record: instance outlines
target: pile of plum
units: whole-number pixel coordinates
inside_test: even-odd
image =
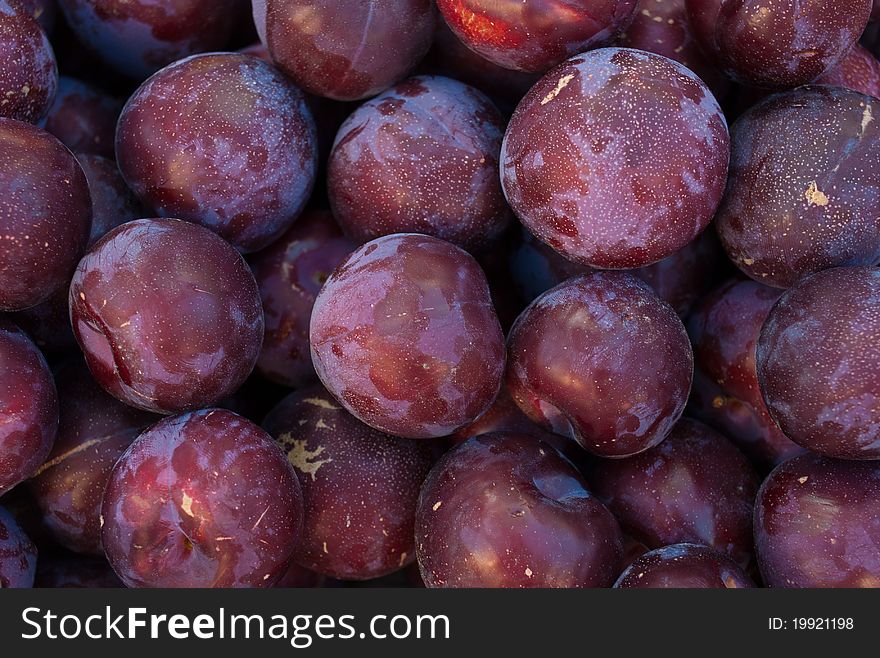
[[[0,0],[0,587],[279,587],[354,586],[501,587],[880,587],[880,19],[878,0]]]

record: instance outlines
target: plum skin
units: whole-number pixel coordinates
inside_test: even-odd
[[[503,119],[490,100],[477,90],[452,79],[436,76],[417,76],[403,81],[362,105],[346,120],[337,135],[328,166],[328,192],[333,212],[346,234],[360,243],[388,234],[410,232],[425,233],[449,241],[472,252],[495,241],[510,223],[511,214],[503,195],[497,173],[503,129]]]
[[[880,466],[875,462],[840,461],[809,453],[783,463],[765,480],[758,494],[755,512],[755,540],[758,562],[764,582],[768,587],[827,588],[880,587],[880,517],[876,514],[880,501]]]
[[[740,566],[729,557],[705,546],[697,544],[677,544],[651,551],[641,556],[622,573],[615,584],[614,588],[700,588],[704,589],[737,588],[754,588],[755,584]]]
[[[116,131],[116,154],[123,177],[139,199],[161,216],[183,219],[206,226],[244,252],[258,251],[270,244],[292,225],[305,205],[313,187],[317,168],[317,140],[315,124],[302,93],[272,66],[251,56],[233,53],[196,55],[167,66],[145,82],[125,104]]]
[[[447,435],[472,421],[490,406],[499,391],[504,367],[504,340],[485,277],[474,258],[456,246],[433,237],[415,234],[397,234],[376,239],[362,246],[335,270],[317,296],[311,317],[310,338],[312,357],[319,378],[341,404],[364,423],[389,434],[409,438],[433,438]]]
[[[621,533],[615,518],[588,490],[579,472],[553,448],[534,437],[512,433],[494,433],[472,438],[447,453],[437,462],[423,485],[416,515],[416,548],[421,575],[427,587],[609,587],[614,582],[621,553]]]
[[[101,386],[123,402],[142,409],[166,414],[207,406],[233,393],[245,380],[255,365],[264,331],[263,316],[257,284],[243,258],[231,246],[209,230],[185,221],[169,219],[144,219],[127,223],[106,234],[80,262],[70,287],[70,311],[74,333],[85,354],[89,368]]]
[[[276,65],[306,91],[316,95],[344,101],[360,100],[374,95],[404,78],[429,50],[435,23],[435,9],[431,0],[383,0],[378,4],[373,0],[357,0],[350,2],[330,0],[252,0],[254,20],[262,42],[268,49]],[[310,20],[301,20],[306,14]]]
[[[764,399],[771,415],[791,440],[814,452],[842,459],[880,460],[880,393],[880,270],[873,267],[831,268],[810,276],[788,291],[773,308],[762,328],[757,347],[757,371]]]
[[[313,382],[317,378],[312,363],[309,345],[309,326],[312,308],[319,290],[338,265],[356,249],[357,245],[343,235],[331,213],[325,210],[311,209],[305,212],[290,229],[268,248],[251,256],[249,262],[260,290],[265,318],[265,334],[256,370],[270,380],[295,389]]]
[[[102,541],[110,564],[128,587],[271,587],[285,572],[302,530],[303,504],[298,479],[271,437],[257,426],[231,412],[217,409],[208,409],[165,419],[141,435],[114,465],[102,503]]]
[[[34,580],[37,560],[37,549],[33,543],[22,530],[12,515],[4,508],[0,506],[0,588],[32,588]]]
[[[508,337],[508,366],[505,381],[514,400],[531,419],[547,429],[569,436],[590,452],[599,456],[621,458],[641,452],[663,441],[684,410],[692,381],[693,355],[684,326],[672,309],[658,299],[646,283],[625,272],[597,272],[572,278],[537,298],[519,317]]]
[[[343,580],[364,580],[381,577],[399,570],[414,560],[414,521],[419,490],[434,461],[432,446],[427,442],[391,437],[365,425],[345,411],[322,386],[313,386],[292,394],[280,402],[266,417],[263,426],[276,440],[285,452],[300,482],[304,503],[304,523],[302,539],[294,554],[294,561],[309,570]]]
[[[880,201],[875,190],[880,186],[880,169],[864,164],[880,160],[880,100],[848,90],[818,86],[806,87],[769,98],[742,115],[732,127],[732,153],[729,185],[716,219],[717,230],[728,256],[746,275],[766,285],[787,289],[805,276],[830,267],[853,265],[873,265],[880,262]]]
[[[632,269],[655,263],[683,248],[706,228],[720,203],[726,182],[729,153],[729,138],[725,116],[706,84],[684,66],[659,55],[631,49],[607,48],[574,56],[548,73],[526,94],[508,125],[501,151],[502,188],[513,211],[533,234],[569,259],[600,269]]]
[[[10,119],[0,118],[0,261],[4,266],[0,274],[0,311],[13,311],[25,309],[41,303],[67,283],[86,244],[90,232],[92,211],[88,184],[82,169],[71,152],[53,136],[35,126]]]
[[[44,357],[26,334],[9,321],[0,317],[0,416],[5,420],[0,425],[0,495],[32,475],[50,452],[55,441],[59,420],[59,408],[55,384]]]
[[[58,72],[56,59],[48,39],[37,21],[18,0],[0,0],[0,99],[0,117],[35,123],[44,117],[52,103],[58,88]]]
[[[51,453],[29,481],[28,485],[42,513],[43,521],[55,540],[70,550],[80,553],[102,556],[100,521],[102,496],[113,465],[139,434],[161,417],[123,404],[103,391],[93,379],[82,361],[75,360],[62,363],[56,374],[60,408],[59,432]]]
[[[101,90],[74,78],[63,76],[59,80],[58,90],[53,103],[41,125],[75,153],[91,153],[114,159],[114,143],[117,120],[122,109],[122,101],[113,97]]]

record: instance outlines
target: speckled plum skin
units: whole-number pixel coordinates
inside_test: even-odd
[[[345,411],[322,386],[314,386],[290,395],[268,414],[262,426],[279,442],[295,471],[302,489],[305,510],[302,540],[293,556],[297,563],[313,571],[344,580],[365,580],[380,577],[398,571],[414,560],[414,521],[420,488],[434,461],[430,442],[412,441],[386,435],[365,425]]]
[[[410,438],[444,437],[475,419],[490,406],[500,388],[505,359],[504,340],[491,300],[485,276],[474,259],[458,247],[433,237],[414,234],[398,234],[376,239],[359,248],[336,270],[318,294],[311,318],[310,339],[313,362],[320,380],[345,408],[368,425],[390,434]]]
[[[262,42],[266,45],[276,65],[308,92],[338,100],[358,100],[372,96],[406,77],[430,48],[435,22],[435,9],[429,0],[253,0],[254,19]]]
[[[70,291],[71,320],[76,338],[85,354],[89,368],[104,389],[127,404],[150,411],[170,413],[207,406],[234,392],[250,374],[258,357],[264,327],[258,287],[244,260],[232,247],[207,229],[184,221],[169,219],[143,219],[124,224],[104,236],[81,261],[72,280]]]
[[[22,310],[41,303],[68,281],[86,244],[91,226],[91,206],[88,183],[82,170],[71,152],[53,136],[32,125],[9,119],[0,119],[0,264],[0,311]]]
[[[756,371],[756,347],[762,327],[771,309],[781,295],[782,291],[751,281],[730,280],[714,290],[701,301],[688,320],[688,328],[698,366],[711,384],[704,388],[702,382],[694,381],[702,390],[697,396],[714,394],[701,411],[702,419],[724,433],[756,463],[774,466],[804,450],[785,436],[770,416],[762,395]],[[752,418],[753,422],[735,421],[739,418]]]
[[[284,574],[302,533],[303,503],[300,486],[290,464],[269,435],[255,425],[230,411],[209,409],[165,419],[141,435],[122,456],[112,471],[104,497],[102,539],[110,564],[128,587],[270,587]]]
[[[57,0],[67,22],[80,40],[99,56],[106,65],[131,78],[141,80],[170,63],[196,53],[219,50],[225,46],[239,17],[237,9],[238,0]]]
[[[612,515],[588,490],[579,472],[552,447],[532,437],[508,432],[475,437],[451,450],[435,465],[423,486],[416,516],[416,551],[423,580],[429,588],[462,587],[521,588],[538,587],[610,587],[617,573],[622,547],[620,528]]]
[[[273,67],[253,57],[231,53],[197,55],[172,64],[150,78],[128,101],[118,123],[116,142],[117,159],[126,182],[145,205],[154,209],[158,215],[190,220],[212,229],[243,252],[261,250],[280,236],[298,218],[313,187],[317,165],[316,128],[302,94]]]
[[[548,429],[574,438],[587,450],[599,456],[618,458],[637,454],[663,441],[684,410],[692,380],[693,354],[683,324],[671,308],[656,297],[647,284],[626,273],[598,272],[570,279],[536,299],[517,320],[509,335],[506,384],[514,400],[528,416]]]
[[[687,9],[697,38],[704,50],[712,55],[727,74],[744,84],[775,88],[789,88],[809,83],[841,61],[862,33],[868,20],[873,0],[686,0]]]
[[[724,190],[729,156],[729,140],[726,122],[717,101],[703,82],[683,65],[658,55],[629,49],[607,48],[573,57],[543,77],[522,100],[508,126],[501,151],[501,175],[504,192],[515,213],[532,233],[571,260],[602,269],[631,269],[655,263],[684,247],[705,229],[714,214]]]
[[[755,542],[759,567],[765,584],[770,587],[805,588],[880,588],[880,487],[880,466],[875,462],[840,461],[809,453],[782,464],[764,482],[758,495],[755,512]]]
[[[31,541],[25,534],[9,512],[0,506],[0,588],[32,588],[35,576],[37,557],[37,549]]]
[[[52,449],[58,426],[58,400],[54,382],[45,360],[39,350],[23,331],[7,320],[0,318],[0,417],[4,418],[0,426],[0,494],[4,493],[31,475],[43,461]]]
[[[122,101],[95,87],[74,78],[63,76],[59,79],[58,91],[45,119],[41,125],[75,153],[92,153],[114,159],[114,142],[117,121],[123,105]]]
[[[317,294],[332,272],[356,249],[357,245],[343,235],[332,214],[328,210],[312,209],[307,211],[278,241],[249,260],[259,287],[265,316],[265,335],[257,367],[259,373],[271,380],[295,389],[308,384],[316,379],[309,346],[309,326],[312,309]]]
[[[697,421],[682,419],[664,442],[651,450],[626,460],[604,460],[596,462],[586,476],[597,496],[609,507],[626,532],[652,549],[676,543],[701,543],[729,555],[741,566],[747,566],[752,560],[752,513],[759,482],[755,471],[745,456],[723,436]]]
[[[733,126],[730,182],[716,221],[720,238],[731,260],[748,276],[765,284],[786,289],[805,276],[827,268],[844,265],[872,265],[880,261],[880,168],[869,165],[880,161],[880,100],[850,91],[820,86],[803,88],[768,99],[741,116]]]
[[[880,62],[872,53],[862,46],[857,44],[838,65],[825,73],[816,80],[816,85],[828,85],[846,88],[876,98],[880,98]]]
[[[757,349],[757,371],[764,397],[771,415],[790,439],[814,452],[843,459],[880,459],[880,270],[872,267],[833,268],[809,277],[787,292],[770,312],[761,332]]]
[[[58,71],[54,53],[45,34],[37,21],[18,0],[0,0],[0,117],[35,123],[44,116],[52,103],[58,84]]]
[[[639,0],[534,0],[524,3],[519,0],[438,0],[437,5],[451,29],[468,47],[499,66],[522,71],[542,73],[575,54],[611,43],[633,18]]]
[[[687,15],[685,0],[639,0],[633,22],[616,42],[619,46],[643,50],[665,56],[682,64],[698,75],[710,88],[719,100],[724,99],[731,90],[732,85],[726,76],[700,48],[695,38],[692,27]]]
[[[685,589],[721,589],[754,588],[755,584],[745,571],[728,556],[705,546],[696,544],[676,544],[649,552],[640,557],[623,572],[615,584],[614,588],[662,588]]]
[[[56,375],[60,408],[60,421],[58,435],[51,453],[28,483],[41,512],[43,522],[59,544],[77,553],[102,555],[100,521],[102,495],[111,471],[116,461],[142,431],[159,420],[159,416],[124,405],[104,392],[92,378],[84,364],[79,359],[63,363]]]
[[[346,234],[360,243],[392,233],[417,232],[435,236],[472,251],[485,247],[497,239],[509,223],[511,216],[498,179],[498,161],[503,133],[503,120],[498,110],[485,95],[474,88],[451,79],[437,76],[418,76],[407,79],[359,107],[339,129],[328,166],[328,190],[333,211]]]

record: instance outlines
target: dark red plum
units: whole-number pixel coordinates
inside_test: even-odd
[[[807,87],[768,99],[741,116],[733,126],[730,182],[716,221],[721,240],[732,261],[750,277],[764,284],[787,289],[805,276],[827,268],[844,265],[872,265],[880,261],[880,168],[866,164],[880,162],[880,100],[850,91],[828,87]]]
[[[304,504],[304,523],[302,539],[294,554],[294,561],[310,570],[343,580],[364,580],[381,577],[401,569],[414,560],[414,521],[420,488],[434,461],[431,443],[391,437],[365,425],[345,411],[323,387],[314,386],[288,396],[265,419],[263,427],[277,440],[295,471],[302,489]]]
[[[37,566],[34,588],[59,588],[94,589],[123,588],[124,586],[105,559],[100,558],[77,556],[55,556],[46,558],[41,555]]]
[[[880,588],[880,463],[841,461],[807,453],[781,465],[766,479],[759,492],[755,512],[755,544],[762,577],[767,586],[794,588]]]
[[[709,382],[695,382],[696,395],[703,420],[723,432],[755,462],[773,466],[803,450],[785,436],[770,416],[762,395],[756,371],[756,348],[761,329],[771,309],[781,295],[781,291],[752,281],[730,280],[714,290],[701,301],[689,319],[688,326],[699,368]]]
[[[435,236],[472,251],[485,247],[497,239],[509,223],[511,216],[498,179],[498,161],[503,133],[503,120],[498,110],[485,95],[473,88],[452,79],[434,76],[416,76],[402,82],[359,107],[340,128],[328,165],[328,191],[334,214],[347,235],[360,243],[392,233],[416,232]]]
[[[57,542],[70,550],[80,553],[102,555],[100,520],[102,496],[113,465],[138,435],[150,425],[158,421],[160,417],[123,404],[104,392],[91,377],[85,365],[79,359],[62,365],[56,373],[60,410],[59,431],[53,448],[46,461],[35,473],[29,484],[43,516],[43,521]]]
[[[721,434],[696,421],[685,419],[679,422],[665,441],[651,450],[625,460],[604,460],[596,462],[587,475],[593,491],[609,507],[626,532],[653,549],[676,543],[701,543],[729,555],[741,566],[746,567],[752,560],[752,512],[759,483],[757,475],[745,456]]]
[[[102,540],[110,564],[128,587],[270,587],[286,572],[291,556],[300,539],[303,520],[303,498],[295,473],[271,437],[257,426],[229,411],[214,409],[185,414],[163,420],[140,436],[121,457],[111,474],[103,500]]]
[[[474,420],[489,407],[499,391],[505,362],[504,338],[490,298],[485,276],[472,256],[451,244],[433,237],[414,234],[399,234],[380,238],[360,247],[332,274],[318,295],[311,316],[310,339],[313,362],[320,380],[344,407],[366,424],[390,434],[410,438],[444,437]]]
[[[719,105],[705,84],[683,65],[658,55],[629,49],[607,48],[573,57],[543,77],[522,100],[508,126],[501,152],[501,175],[504,192],[515,213],[532,233],[568,258],[596,268],[631,269],[655,263],[684,247],[706,229],[724,193],[729,153],[727,125]]]
[[[682,64],[698,75],[709,87],[719,100],[723,100],[731,90],[731,83],[710,58],[699,47],[686,12],[686,0],[639,0],[634,20],[617,41],[619,46],[643,50],[665,56]]]
[[[250,263],[260,289],[265,318],[265,335],[256,370],[269,379],[294,389],[313,382],[316,378],[309,347],[309,326],[311,313],[317,294],[335,268],[355,250],[357,245],[343,236],[331,213],[325,210],[313,209],[307,211],[277,242],[251,258]]]
[[[31,475],[45,459],[52,449],[58,426],[58,400],[55,385],[43,355],[23,331],[7,320],[0,318],[0,417],[3,421],[0,425],[0,494],[4,493]]]
[[[222,49],[228,42],[239,17],[238,0],[57,0],[68,22],[80,41],[100,57],[104,64],[133,79],[141,80],[170,63],[193,54]]]
[[[305,205],[314,183],[317,163],[316,128],[302,93],[273,67],[253,57],[232,53],[198,55],[172,64],[149,79],[128,101],[117,124],[116,155],[125,180],[141,201],[161,216],[190,220],[210,228],[244,252],[260,250],[275,240],[293,223]]]
[[[291,563],[284,575],[275,583],[274,588],[297,588],[318,588],[324,586],[326,578],[319,574],[302,567],[295,563]]]
[[[451,450],[435,465],[422,488],[416,518],[416,551],[423,580],[428,587],[483,587],[506,588],[549,587],[610,587],[617,573],[622,549],[621,531],[612,515],[588,490],[579,472],[552,447],[532,437],[513,433],[496,433],[473,438]]]
[[[37,558],[37,549],[20,527],[9,512],[0,506],[0,588],[32,588],[34,580]]]
[[[663,441],[684,410],[692,379],[693,355],[684,327],[672,308],[658,299],[645,283],[626,273],[598,272],[571,279],[539,297],[524,311],[512,329],[508,341],[507,386],[514,400],[532,420],[555,432],[574,438],[587,450],[599,456],[619,458],[639,453]]]
[[[28,308],[44,301],[68,282],[87,242],[91,225],[91,206],[88,183],[82,170],[72,153],[53,136],[32,125],[9,119],[0,119],[0,264],[0,311],[13,311]]]
[[[496,106],[507,116],[511,114],[517,104],[536,81],[540,78],[540,74],[505,69],[491,62],[467,47],[450,29],[443,19],[437,22],[432,46],[419,70],[423,72],[455,79],[472,86],[487,94]]]
[[[59,81],[58,91],[45,119],[41,125],[74,152],[81,153],[92,153],[110,158],[114,158],[114,143],[117,120],[123,105],[122,101],[95,87],[73,78],[62,76]]]
[[[880,98],[880,62],[872,53],[862,46],[857,44],[839,64],[828,71],[816,80],[816,84],[843,87],[876,98]]]
[[[742,588],[754,588],[755,584],[745,571],[728,556],[705,546],[694,544],[676,544],[646,553],[629,566],[621,575],[616,583],[615,588],[731,589]]]
[[[54,52],[40,25],[25,5],[20,4],[18,0],[0,0],[0,118],[9,118],[34,123],[44,116],[52,103],[58,84],[58,72]]]
[[[207,406],[234,392],[246,379],[256,363],[264,331],[263,316],[257,285],[245,261],[232,247],[207,229],[184,221],[169,219],[142,219],[119,226],[102,238],[82,260],[72,280],[70,291],[71,323],[90,370],[103,388],[125,403],[150,411],[169,413]]]
[[[305,90],[313,94],[340,100],[358,100],[372,96],[406,77],[424,56],[430,47],[435,23],[435,10],[430,0],[262,0],[253,0],[253,15],[261,40],[267,47],[276,65]]]
[[[761,332],[757,349],[757,373],[770,414],[790,439],[814,452],[843,459],[880,459],[880,270],[870,267],[833,268],[809,277],[787,292],[770,312]]]
[[[542,73],[575,54],[611,43],[633,18],[639,0],[534,0],[525,3],[518,0],[438,0],[437,4],[450,28],[469,48],[501,67],[522,71]]]
[[[868,21],[872,0],[801,0],[797,2],[774,0],[686,0],[687,9],[699,43],[729,75],[744,84],[775,88],[790,88],[809,83],[842,60],[861,35]]]

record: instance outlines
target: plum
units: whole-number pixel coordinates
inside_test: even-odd
[[[842,87],[876,98],[880,98],[880,62],[872,53],[862,46],[857,44],[837,66],[829,70],[816,80],[816,85],[826,85]]]
[[[490,406],[500,388],[504,365],[504,339],[491,301],[485,276],[474,259],[460,248],[437,238],[414,234],[398,234],[375,239],[355,251],[329,278],[315,300],[310,327],[310,343],[314,366],[321,381],[344,407],[363,422],[388,434],[410,438],[444,437],[475,419]]]
[[[31,475],[45,459],[51,450],[56,437],[59,419],[58,399],[54,382],[43,355],[24,332],[6,319],[0,318],[0,421],[0,495]]]
[[[678,589],[689,588],[712,589],[751,588],[755,587],[753,581],[743,569],[727,555],[698,544],[677,544],[651,551],[640,557],[623,572],[615,584],[615,588],[673,588]]]
[[[316,379],[309,346],[309,321],[317,294],[335,268],[355,250],[357,245],[343,236],[330,211],[318,209],[309,210],[275,243],[251,258],[250,263],[260,290],[265,318],[265,335],[256,370],[268,379],[293,388],[309,384]]]
[[[880,269],[869,267],[832,268],[807,278],[786,293],[770,312],[761,332],[757,347],[757,373],[769,412],[790,439],[808,449],[827,456],[845,459],[880,459]]]
[[[766,285],[787,289],[806,275],[831,267],[846,265],[872,265],[880,261],[880,168],[866,165],[880,161],[880,100],[844,89],[819,86],[803,88],[771,97],[742,115],[732,127],[732,154],[729,185],[716,220],[719,235],[730,258],[745,274]]]
[[[37,558],[37,549],[21,529],[11,514],[0,506],[0,588],[32,588],[34,580]]]
[[[303,519],[302,493],[294,471],[270,436],[257,426],[230,411],[207,409],[165,419],[141,435],[122,456],[111,472],[102,505],[102,542],[112,567],[128,587],[271,587],[286,571],[292,554],[300,539]]]
[[[632,19],[639,0],[532,0],[528,2],[517,0],[437,0],[437,5],[451,29],[467,46],[498,66],[521,71],[542,73],[572,55],[601,46],[610,44]]]
[[[208,406],[237,390],[254,368],[265,329],[258,287],[244,259],[227,243],[207,229],[188,222],[171,219],[141,219],[121,225],[103,237],[82,260],[75,273],[70,290],[71,323],[92,374],[104,389],[127,404],[149,411],[171,413]]]
[[[294,554],[294,561],[312,571],[343,580],[364,580],[381,577],[399,570],[415,559],[413,532],[419,490],[434,461],[430,442],[408,440],[386,435],[362,423],[345,411],[322,386],[313,386],[290,395],[268,414],[262,426],[279,442],[293,466],[302,488],[305,512],[302,539]]]
[[[723,436],[699,422],[683,418],[664,442],[651,450],[625,460],[602,460],[595,462],[586,475],[595,493],[609,508],[629,534],[652,549],[676,543],[701,543],[727,554],[745,568],[752,562],[752,514],[759,481],[754,469],[743,454]]]
[[[113,158],[116,124],[123,105],[122,101],[95,87],[79,80],[63,75],[59,80],[58,90],[53,103],[41,125],[75,153],[90,153]]]
[[[536,299],[516,321],[508,339],[509,361],[505,380],[514,400],[529,417],[547,429],[572,437],[593,454],[608,457],[623,457],[639,453],[663,441],[684,410],[692,380],[693,356],[684,326],[671,308],[659,300],[646,284],[628,273],[597,272],[568,280]]]
[[[346,234],[359,243],[393,233],[416,232],[436,236],[472,251],[487,247],[500,236],[509,223],[511,214],[503,195],[497,173],[503,130],[503,118],[488,98],[474,88],[448,78],[433,76],[418,76],[405,80],[359,107],[340,128],[328,164],[328,190],[333,212]]]
[[[579,472],[550,446],[530,436],[502,432],[472,438],[444,455],[430,473],[422,489],[416,516],[416,550],[421,573],[427,587],[609,587],[614,581],[622,549],[620,529],[612,514],[589,492]]]
[[[56,373],[60,410],[59,432],[51,453],[29,482],[29,486],[42,513],[43,521],[57,542],[71,551],[102,556],[100,520],[102,496],[112,468],[116,461],[141,432],[161,417],[127,406],[105,393],[91,377],[84,363],[77,359],[63,363]]]
[[[104,64],[124,75],[140,81],[170,63],[193,54],[222,49],[229,40],[240,14],[236,10],[239,0],[57,0],[67,22],[79,39],[98,56]]]
[[[630,269],[652,264],[678,251],[701,233],[711,220],[724,192],[729,154],[729,138],[724,114],[706,84],[684,66],[659,55],[630,49],[606,48],[573,57],[544,76],[523,99],[508,125],[501,151],[501,174],[504,193],[515,213],[532,233],[571,260],[602,269]]]
[[[841,461],[808,453],[781,464],[764,482],[759,492],[755,512],[755,542],[758,561],[763,579],[768,587],[829,588],[880,587],[880,463]]]
[[[44,32],[27,7],[16,0],[0,0],[0,118],[8,118],[35,123],[45,115],[53,101],[58,85],[58,70],[54,53]]]
[[[429,0],[253,0],[253,15],[261,40],[266,46],[276,64],[299,85],[310,93],[339,100],[358,100],[372,96],[406,77],[428,51],[435,26],[435,8]]]
[[[88,184],[85,175],[72,153],[53,136],[35,126],[10,119],[0,118],[0,264],[0,311],[22,310],[43,302],[69,281],[89,237],[92,211]]]
[[[280,236],[295,220],[307,202],[316,174],[317,158],[315,125],[301,92],[271,66],[255,58],[233,52],[193,56],[170,65],[151,77],[128,101],[119,120],[116,141],[117,160],[125,180],[141,201],[161,216],[189,220],[211,228],[243,252],[261,250]]]

